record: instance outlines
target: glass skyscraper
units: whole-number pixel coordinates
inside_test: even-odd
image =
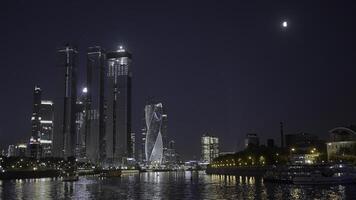
[[[132,56],[128,51],[121,47],[118,50],[106,53],[107,61],[107,69],[106,73],[107,77],[106,82],[106,122],[106,138],[107,158],[120,165],[124,165],[125,159],[131,157],[132,157],[131,130],[131,79],[132,75],[131,70],[131,60]]]
[[[93,162],[104,161],[106,158],[106,148],[105,125],[104,103],[105,75],[105,50],[98,46],[88,48],[87,57],[87,80],[86,84],[87,88],[84,92],[86,93],[85,108],[85,118],[86,140],[85,138],[86,146],[86,154],[88,159]]]
[[[66,158],[75,156],[76,142],[76,112],[77,88],[77,56],[78,52],[74,47],[67,45],[65,47],[58,50],[59,58],[59,67],[63,76],[61,83],[58,89],[61,93],[60,97],[56,98],[55,119],[55,148],[56,152],[55,156],[63,157]]]
[[[159,165],[162,163],[163,157],[163,137],[162,132],[164,127],[163,123],[163,119],[165,115],[163,113],[163,108],[162,103],[151,103],[145,106],[145,120],[146,124],[145,143],[145,155],[147,164],[152,166]]]
[[[50,157],[52,156],[53,144],[53,121],[54,117],[53,102],[49,100],[41,100],[40,113],[41,120],[40,121],[41,126],[40,130],[40,142],[42,153],[41,157]]]
[[[41,132],[41,122],[40,124],[41,118],[40,114],[41,100],[41,93],[42,93],[41,89],[37,86],[36,85],[34,89],[33,100],[33,110],[31,120],[32,128],[32,132],[29,144],[29,147],[30,157],[36,158],[40,158],[41,156],[40,142]]]
[[[53,128],[53,102],[48,100],[42,100],[42,91],[39,86],[35,86],[34,90],[34,94],[33,111],[31,119],[32,125],[32,132],[31,137],[29,143],[29,156],[35,158],[48,157],[52,157]]]

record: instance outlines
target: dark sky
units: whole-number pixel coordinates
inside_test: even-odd
[[[55,98],[60,95],[54,88],[53,77],[58,75],[56,50],[67,41],[77,45],[80,51],[80,77],[84,81],[85,53],[88,46],[100,45],[110,51],[122,44],[133,53],[133,126],[135,132],[139,132],[145,99],[149,96],[153,96],[162,101],[168,110],[169,122],[169,137],[176,140],[177,150],[186,158],[200,158],[200,135],[208,132],[221,138],[221,151],[233,151],[242,147],[245,134],[250,131],[257,131],[264,143],[267,138],[279,136],[279,121],[284,120],[287,134],[302,131],[316,134],[326,139],[329,129],[342,125],[356,124],[356,54],[355,3],[351,1],[314,1],[309,0],[287,1],[193,1],[94,1],[43,1],[9,0],[1,1],[0,12],[1,69],[0,86],[1,91],[0,106],[0,148],[7,148],[7,145],[29,137],[33,86],[39,83],[46,98]],[[289,26],[286,31],[281,28],[282,20],[288,20]],[[82,80],[78,85],[85,86]]]

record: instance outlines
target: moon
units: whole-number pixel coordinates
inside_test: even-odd
[[[287,28],[288,26],[288,22],[287,21],[283,21],[282,26],[283,28]]]

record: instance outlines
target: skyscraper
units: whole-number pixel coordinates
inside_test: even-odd
[[[162,126],[163,118],[163,108],[162,103],[150,103],[145,106],[145,117],[146,127],[145,152],[146,160],[147,164],[152,165],[159,165],[162,163],[163,155],[163,143],[162,132],[163,124]]]
[[[55,127],[56,156],[67,158],[70,157],[75,156],[76,138],[76,125],[75,121],[76,117],[76,109],[75,111],[77,96],[77,54],[77,50],[73,46],[66,45],[65,47],[58,50],[60,62],[59,66],[64,79],[62,85],[59,89],[63,96],[57,99],[55,111],[56,112],[55,121]]]
[[[40,125],[41,125],[40,130],[40,141],[41,151],[42,149],[41,157],[50,157],[54,154],[52,154],[53,146],[53,125],[54,115],[53,106],[53,102],[49,100],[41,100],[40,111],[40,118],[41,116]]]
[[[106,159],[106,148],[105,125],[104,105],[105,67],[105,54],[104,50],[100,47],[96,46],[97,47],[89,47],[87,54],[87,85],[85,106],[86,114],[86,152],[87,156],[92,162],[103,161]]]
[[[245,142],[245,148],[251,147],[255,147],[259,146],[259,138],[257,134],[258,133],[249,133],[246,135]]]
[[[31,137],[29,143],[29,151],[30,157],[35,158],[48,157],[52,156],[52,148],[53,126],[53,102],[48,100],[42,100],[42,93],[41,89],[36,85],[34,91],[34,96],[33,111],[31,119],[32,125],[32,132]]]
[[[80,161],[87,161],[86,146],[86,120],[86,113],[85,106],[87,89],[85,88],[84,88],[78,98],[76,104],[76,122],[75,120],[76,128],[76,148],[75,157]]]
[[[106,103],[107,107],[106,118],[106,125],[107,151],[107,157],[114,162],[120,165],[124,164],[125,158],[132,157],[131,132],[131,76],[132,78],[131,69],[131,65],[130,65],[132,56],[130,53],[120,46],[118,50],[107,53],[107,72]]]
[[[31,119],[32,127],[32,131],[29,145],[30,153],[30,157],[37,158],[39,158],[41,154],[40,146],[41,128],[41,122],[40,124],[41,118],[40,114],[41,98],[41,89],[37,86],[36,85],[34,89],[33,100],[33,110]]]
[[[215,158],[219,156],[219,139],[216,137],[207,135],[203,135],[201,138],[201,158],[203,162],[207,162],[209,163]]]

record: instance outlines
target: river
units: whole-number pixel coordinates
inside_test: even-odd
[[[93,176],[80,177],[79,181],[73,182],[63,182],[59,179],[44,178],[40,179],[14,180],[6,180],[0,181],[0,199],[8,200],[15,199],[34,199],[38,200],[55,199],[160,199],[168,200],[179,199],[264,199],[354,199],[356,196],[356,185],[310,186],[301,186],[284,184],[268,183],[263,182],[262,178],[231,176],[207,175],[203,172],[148,172],[134,175],[125,175],[121,177],[101,178]]]

